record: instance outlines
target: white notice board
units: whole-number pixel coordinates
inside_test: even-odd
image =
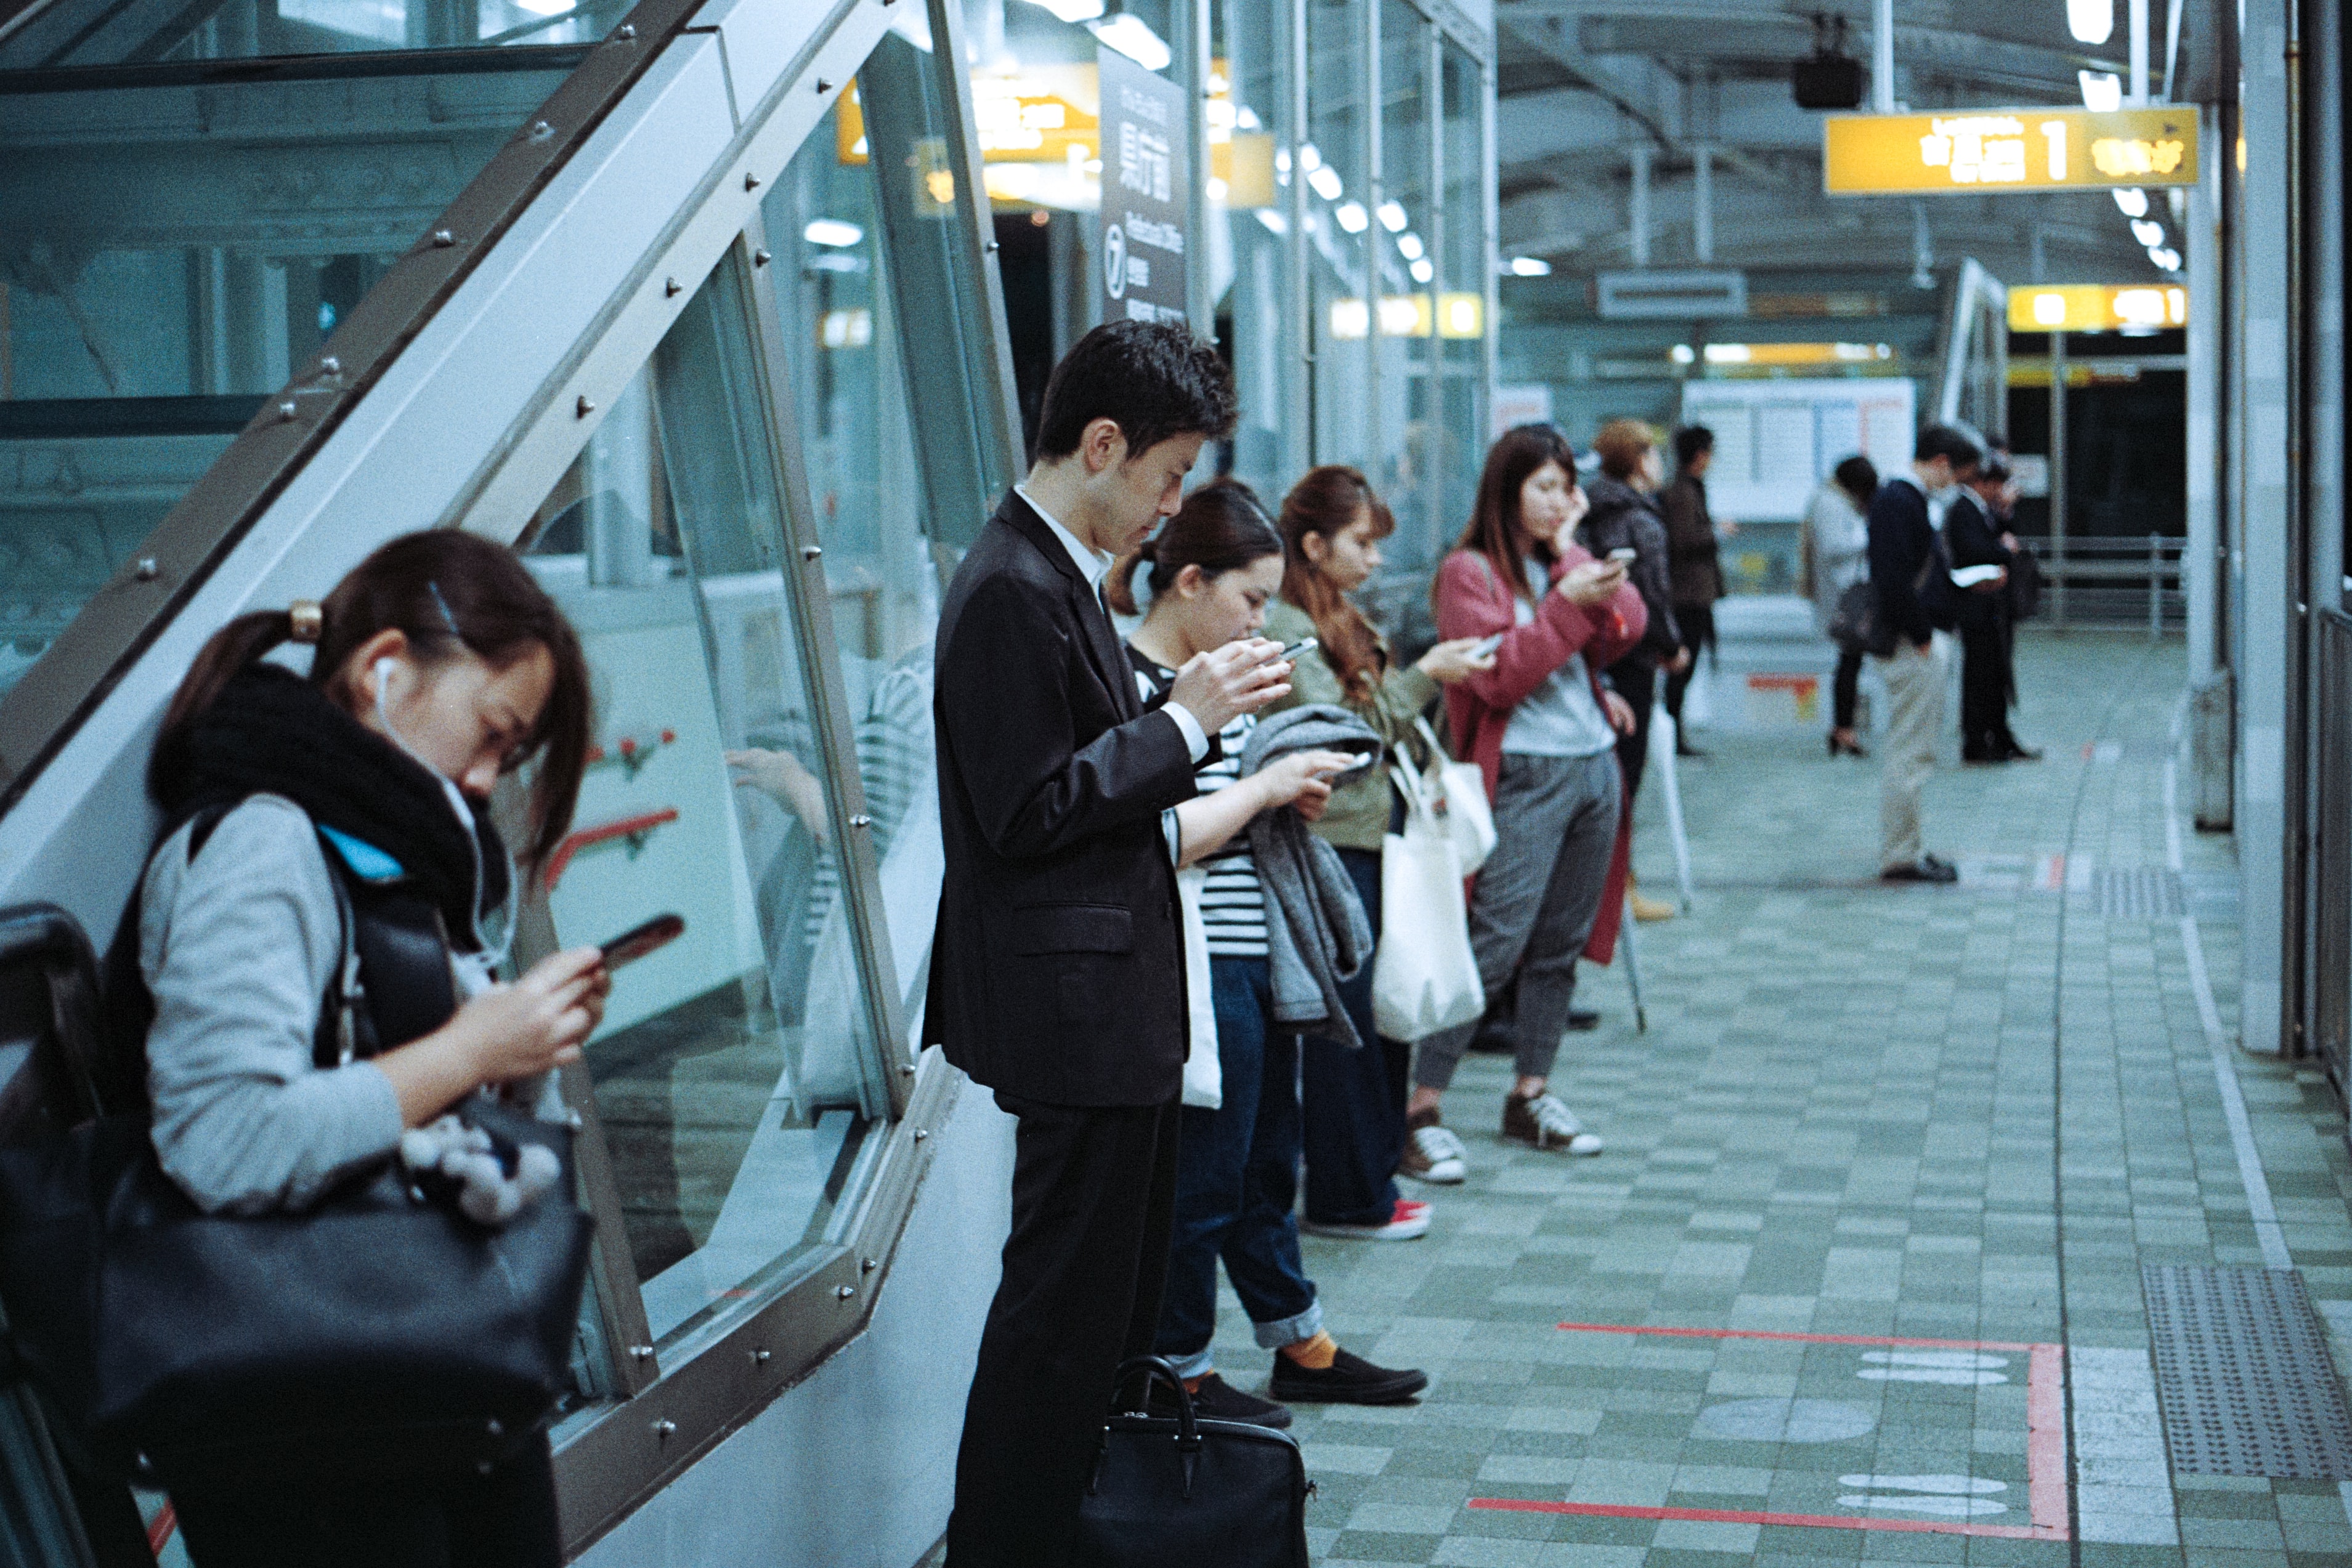
[[[1909,460],[1915,432],[1916,387],[1909,378],[1688,382],[1683,386],[1682,423],[1706,425],[1717,434],[1715,456],[1706,479],[1711,512],[1743,521],[1792,521],[1800,518],[1814,487],[1842,459],[1858,454],[1869,457],[1884,476]]]

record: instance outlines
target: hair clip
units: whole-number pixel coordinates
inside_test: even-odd
[[[290,640],[299,643],[315,644],[320,642],[323,632],[323,606],[320,601],[311,600],[297,600],[290,603],[288,610]]]

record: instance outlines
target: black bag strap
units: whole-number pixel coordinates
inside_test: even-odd
[[[1171,1363],[1161,1356],[1145,1355],[1129,1358],[1118,1367],[1114,1387],[1125,1392],[1134,1378],[1135,1409],[1147,1408],[1150,1387],[1153,1381],[1164,1382],[1175,1392],[1180,1445],[1197,1448],[1201,1441],[1191,1396]]]

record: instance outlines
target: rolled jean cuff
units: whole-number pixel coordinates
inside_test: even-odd
[[[1188,1380],[1201,1376],[1211,1371],[1213,1365],[1213,1356],[1211,1347],[1204,1346],[1198,1352],[1182,1356],[1160,1352],[1162,1359],[1170,1363],[1180,1378]]]
[[[1322,1332],[1324,1323],[1323,1311],[1319,1299],[1310,1302],[1304,1312],[1288,1318],[1253,1324],[1255,1342],[1261,1348],[1276,1350],[1310,1340]]]

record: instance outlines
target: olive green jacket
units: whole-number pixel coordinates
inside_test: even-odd
[[[1414,666],[1391,667],[1370,704],[1347,699],[1338,674],[1318,650],[1302,656],[1292,672],[1290,694],[1274,709],[1313,704],[1341,705],[1377,732],[1391,753],[1428,764],[1424,747],[1413,724],[1438,695],[1438,685]],[[1380,852],[1390,821],[1393,789],[1384,767],[1366,771],[1338,789],[1314,831],[1335,847]],[[1306,611],[1279,599],[1269,605],[1264,635],[1287,645],[1317,632]]]

